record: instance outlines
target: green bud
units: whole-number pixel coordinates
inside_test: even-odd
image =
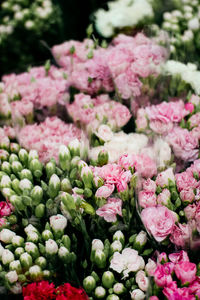
[[[42,218],[45,214],[45,205],[41,203],[41,205],[40,203],[37,207],[36,205],[35,212],[35,216],[38,218]]]
[[[96,272],[94,270],[91,274],[91,277],[92,275],[97,283],[98,281],[99,283],[100,279]]]
[[[79,180],[76,180],[74,181],[76,186],[79,188],[83,188],[83,182]]]
[[[23,148],[19,150],[18,154],[19,158],[23,165],[27,165],[28,161],[28,152],[24,149]]]
[[[83,281],[83,287],[86,292],[87,293],[91,293],[96,287],[96,282],[93,276],[87,276]]]
[[[175,202],[175,207],[176,209],[181,206],[182,203],[180,198],[178,197],[176,201]]]
[[[113,286],[113,290],[115,294],[120,295],[125,293],[126,291],[126,290],[125,286],[121,283],[117,283]]]
[[[98,299],[104,299],[106,295],[106,291],[102,286],[98,286],[97,288],[96,286],[95,293],[95,297]]]
[[[4,175],[8,175],[8,174],[2,171],[0,171],[0,182],[1,180]]]
[[[54,173],[55,175],[56,167],[56,166],[54,162],[51,161],[47,163],[45,167],[46,172],[47,176],[47,178],[50,178]]]
[[[12,261],[9,265],[9,270],[12,271],[16,271],[18,274],[22,272],[22,268],[21,264],[19,260],[16,260]]]
[[[29,270],[29,274],[32,281],[41,281],[42,279],[42,271],[41,267],[37,265],[34,265],[30,267]]]
[[[10,201],[10,197],[13,195],[15,195],[15,193],[12,189],[8,188],[3,188],[1,191],[1,192],[6,199],[7,197]]]
[[[53,235],[51,231],[49,230],[44,230],[42,233],[42,237],[44,241],[46,241],[50,239],[53,239]]]
[[[92,205],[91,205],[85,201],[82,201],[81,206],[79,207],[83,208],[85,213],[89,214],[94,216],[95,214],[95,210]]]
[[[85,188],[84,191],[84,195],[87,199],[88,198],[92,197],[93,193],[91,189]]]
[[[78,156],[76,156],[72,158],[71,163],[71,168],[74,169],[72,168],[77,168],[80,161],[80,157]]]
[[[30,180],[32,183],[33,179],[33,176],[30,170],[28,169],[24,169],[20,172],[19,176],[21,180],[26,179]]]
[[[133,244],[133,248],[139,251],[141,251],[144,247],[147,242],[147,236],[146,232],[142,231],[136,236],[134,243]]]
[[[107,300],[120,300],[120,299],[117,295],[113,294],[109,295],[106,299]]]
[[[41,254],[44,255],[46,254],[45,246],[40,243],[38,244],[39,248]]]
[[[82,168],[81,173],[81,177],[84,183],[85,188],[92,189],[94,179],[93,178],[93,173],[91,169],[87,166],[86,166]]]
[[[18,281],[21,283],[26,283],[27,281],[27,279],[25,275],[21,274],[19,274],[18,277]]]
[[[16,258],[19,258],[21,255],[22,254],[24,253],[24,248],[20,247],[16,248],[14,253]]]
[[[31,171],[36,178],[40,178],[42,176],[42,172],[43,166],[41,162],[37,159],[32,159],[29,164],[29,167]]]
[[[55,174],[54,174],[50,177],[49,184],[48,193],[51,198],[55,198],[58,194],[58,193],[60,190],[61,185],[59,177]]]
[[[64,178],[61,182],[61,191],[68,192],[70,192],[72,189],[72,187],[69,179],[68,178]]]
[[[61,241],[61,242],[70,252],[71,245],[71,241],[68,235],[63,235]]]
[[[27,242],[31,242],[36,243],[39,241],[39,236],[37,232],[31,231],[27,233]]]
[[[41,180],[40,184],[41,182],[41,186],[44,192],[47,192],[48,190],[48,186],[45,182]]]
[[[19,211],[22,211],[26,209],[24,208],[26,208],[24,204],[23,205],[22,197],[16,195],[12,195],[9,200],[10,200],[11,204]]]
[[[125,237],[122,231],[119,230],[115,232],[113,236],[113,241],[117,240],[118,242],[119,240],[124,247],[125,241]]]
[[[148,257],[153,251],[153,249],[151,248],[149,249],[145,249],[143,253],[142,252],[142,256],[147,256]]]
[[[81,147],[80,143],[78,139],[73,139],[75,140],[70,141],[68,145],[68,147],[70,151],[72,157],[79,156],[80,156],[80,147]]]
[[[20,190],[24,193],[22,194],[28,196],[30,191],[31,191],[33,187],[32,182],[28,179],[25,178],[25,179],[20,180],[19,186]]]
[[[21,171],[23,168],[22,164],[18,161],[13,161],[11,165],[13,173],[17,175],[20,171],[21,173]]]
[[[102,269],[106,267],[106,256],[104,252],[101,250],[99,249],[95,251],[94,258],[94,263],[96,264],[98,268]]]
[[[35,264],[41,267],[41,269],[45,269],[47,265],[47,261],[45,257],[41,256],[40,256],[35,260]]]
[[[10,224],[13,225],[17,223],[17,216],[13,214],[9,216],[8,215],[7,219]]]
[[[12,153],[9,158],[9,162],[12,166],[12,162],[17,161],[19,161],[19,159],[17,155],[13,153]]]
[[[61,200],[63,204],[67,209],[67,210],[71,211],[69,210],[76,210],[75,200],[74,200],[73,196],[70,195],[70,194],[63,192],[60,197]]]
[[[4,161],[1,166],[1,171],[4,172],[8,175],[12,174],[11,173],[11,166],[9,162],[5,161]]]
[[[43,270],[43,278],[47,280],[50,279],[51,275],[51,272],[48,270]]]
[[[157,186],[156,191],[157,195],[158,194],[162,192],[162,188],[159,186]]]
[[[19,259],[21,264],[23,268],[28,269],[31,265],[32,267],[32,259],[31,255],[26,252],[25,252],[21,254]]]
[[[32,199],[32,204],[36,206],[36,205],[40,204],[41,200],[42,202],[43,196],[43,190],[40,186],[36,185],[32,190],[30,195]]]
[[[38,152],[35,150],[30,150],[29,154],[28,155],[28,162],[30,165],[31,160],[35,159],[39,159]]]
[[[101,150],[98,155],[98,159],[97,161],[98,165],[102,166],[108,163],[109,155],[108,157],[108,152],[105,150]]]
[[[24,238],[20,236],[16,235],[12,238],[12,244],[15,248],[19,247],[23,247],[24,245]]]
[[[27,206],[32,206],[33,205],[32,202],[32,198],[28,196],[22,196],[22,200],[24,205]]]
[[[16,177],[13,181],[12,179],[12,183],[11,186],[12,184],[12,188],[19,196],[21,193],[21,189],[20,191],[19,184],[20,182]]]
[[[70,168],[70,163],[71,157],[69,149],[65,145],[61,145],[59,149],[59,155],[58,153],[59,159],[59,164],[61,168],[63,171],[68,170],[69,172]]]
[[[72,169],[69,175],[69,177],[71,180],[75,180],[77,177],[77,168],[76,167]]]
[[[18,154],[18,153],[20,149],[20,145],[16,143],[10,143],[10,151],[13,153]]]
[[[109,271],[107,271],[103,273],[102,279],[102,283],[104,287],[109,289],[110,288],[112,287],[115,281],[115,278],[113,273]]]

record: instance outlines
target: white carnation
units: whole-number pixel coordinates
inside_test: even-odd
[[[13,238],[16,234],[16,233],[8,229],[3,229],[0,233],[0,240],[5,243],[11,243]]]
[[[53,230],[57,231],[58,230],[64,230],[67,225],[67,218],[62,215],[58,214],[57,215],[51,216],[50,219],[50,224],[53,229]]]

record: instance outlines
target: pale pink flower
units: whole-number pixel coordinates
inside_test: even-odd
[[[176,253],[173,253],[169,254],[169,258],[171,262],[176,263],[183,261],[189,261],[189,258],[187,252],[183,250],[180,251]]]
[[[143,291],[147,291],[149,283],[148,277],[146,275],[144,271],[141,270],[137,272],[136,275],[135,280],[138,285],[139,288]]]
[[[139,205],[143,208],[145,208],[155,206],[157,205],[157,201],[156,201],[157,199],[156,194],[153,192],[144,191],[140,191],[138,196],[139,200]]]
[[[191,116],[188,121],[190,126],[190,128],[196,127],[200,125],[200,112],[197,112],[197,113]]]
[[[189,243],[190,235],[190,229],[188,224],[182,224],[178,223],[178,225],[175,225],[172,232],[170,237],[170,241],[174,244],[179,247],[184,247]]]
[[[155,193],[156,191],[156,185],[155,181],[154,181],[149,178],[148,179],[143,181],[143,189],[146,191]]]
[[[158,206],[160,207],[149,207],[142,210],[141,215],[142,220],[146,228],[149,232],[151,234],[152,234],[156,241],[161,242],[174,231],[173,230],[176,221],[174,216],[172,212],[167,208],[163,206]]]
[[[163,189],[161,193],[157,196],[157,202],[158,204],[167,206],[168,205],[170,201],[170,197],[171,195],[169,190],[165,188],[166,189]]]
[[[105,221],[110,222],[116,222],[117,220],[117,215],[122,216],[122,200],[118,198],[108,198],[108,199],[107,203],[97,210],[96,213],[98,215],[101,217],[103,217]]]
[[[194,219],[196,212],[196,205],[194,204],[190,204],[188,205],[184,208],[184,212],[187,219],[187,220],[191,220]]]
[[[190,172],[185,171],[185,172],[180,173],[175,175],[177,187],[179,191],[180,191],[192,188],[193,189],[197,187],[197,181]]]
[[[114,184],[107,184],[103,185],[104,186],[98,188],[95,194],[96,197],[101,198],[108,198],[113,192],[115,188]]]
[[[183,202],[190,202],[190,203],[194,201],[195,197],[195,196],[194,192],[192,188],[187,188],[189,189],[183,189],[180,193],[180,197]]]
[[[156,184],[162,187],[168,186],[169,184],[169,180],[173,183],[175,183],[175,177],[173,171],[173,169],[172,168],[168,168],[168,169],[158,174],[156,180]]]

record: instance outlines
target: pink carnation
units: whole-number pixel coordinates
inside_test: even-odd
[[[189,258],[187,252],[183,250],[180,251],[176,253],[173,253],[169,254],[169,258],[171,262],[176,263],[183,261],[189,261]]]
[[[190,189],[185,189],[180,192],[180,197],[183,202],[190,202],[190,203],[194,201],[195,197],[195,196],[194,192],[192,188],[188,188]]]
[[[177,127],[172,130],[172,132],[168,134],[167,139],[168,143],[172,146],[174,153],[177,158],[180,158],[185,161],[191,161],[195,160],[198,156],[198,139],[193,136],[191,132],[190,133],[187,129],[183,129],[181,128]]]
[[[191,233],[190,234],[190,229],[188,224],[180,224],[179,222],[178,227],[176,224],[174,227],[170,237],[170,241],[177,246],[182,248],[186,246],[189,242]]]
[[[141,217],[144,224],[146,228],[153,236],[156,240],[156,241],[161,242],[168,236],[172,233],[174,228],[175,222],[176,221],[173,213],[167,208],[163,206],[158,206],[160,207],[149,207],[142,210]]]
[[[184,208],[184,212],[187,219],[187,220],[191,220],[194,219],[196,212],[196,205],[194,204],[190,204],[188,205]]]
[[[5,202],[6,201],[1,201],[0,204],[0,217],[7,216],[9,216],[11,214],[12,210],[12,209],[11,205]]]
[[[170,267],[172,266],[167,264],[161,265],[159,264],[156,269],[154,273],[154,280],[157,285],[157,286],[162,287],[168,286],[172,281],[172,277],[171,275],[173,271],[173,268]]]
[[[197,271],[196,264],[186,261],[181,261],[183,262],[178,262],[175,266],[175,273],[178,279],[180,279],[182,284],[189,283],[190,283],[196,279],[196,273]]]
[[[154,181],[149,178],[148,179],[143,181],[143,189],[146,191],[155,193],[156,191],[156,185],[155,181]]]
[[[161,193],[157,196],[157,202],[159,206],[159,204],[162,205],[166,205],[166,206],[168,205],[170,201],[170,197],[171,195],[169,190],[167,189],[163,189]]]
[[[139,205],[143,208],[145,208],[155,206],[157,205],[157,201],[156,201],[157,199],[156,194],[153,192],[144,191],[140,191],[139,194]]]
[[[180,191],[192,188],[193,189],[197,187],[197,182],[196,180],[190,172],[185,171],[185,172],[180,173],[175,175],[177,187],[179,191]]]
[[[172,168],[168,168],[168,169],[158,174],[156,180],[156,184],[162,187],[168,186],[169,184],[169,180],[171,180],[171,182],[175,183],[175,177],[173,171],[173,169]]]
[[[108,198],[113,192],[115,188],[114,184],[107,184],[103,186],[98,188],[95,194],[96,197],[101,198]]]
[[[109,198],[106,204],[100,208],[96,211],[96,214],[102,217],[108,222],[116,222],[117,220],[116,214],[117,216],[117,214],[121,216],[122,216],[122,200],[118,198]]]

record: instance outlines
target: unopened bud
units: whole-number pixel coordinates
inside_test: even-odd
[[[86,292],[86,293],[90,293],[94,290],[96,286],[96,282],[93,276],[87,276],[83,281],[83,287]]]

